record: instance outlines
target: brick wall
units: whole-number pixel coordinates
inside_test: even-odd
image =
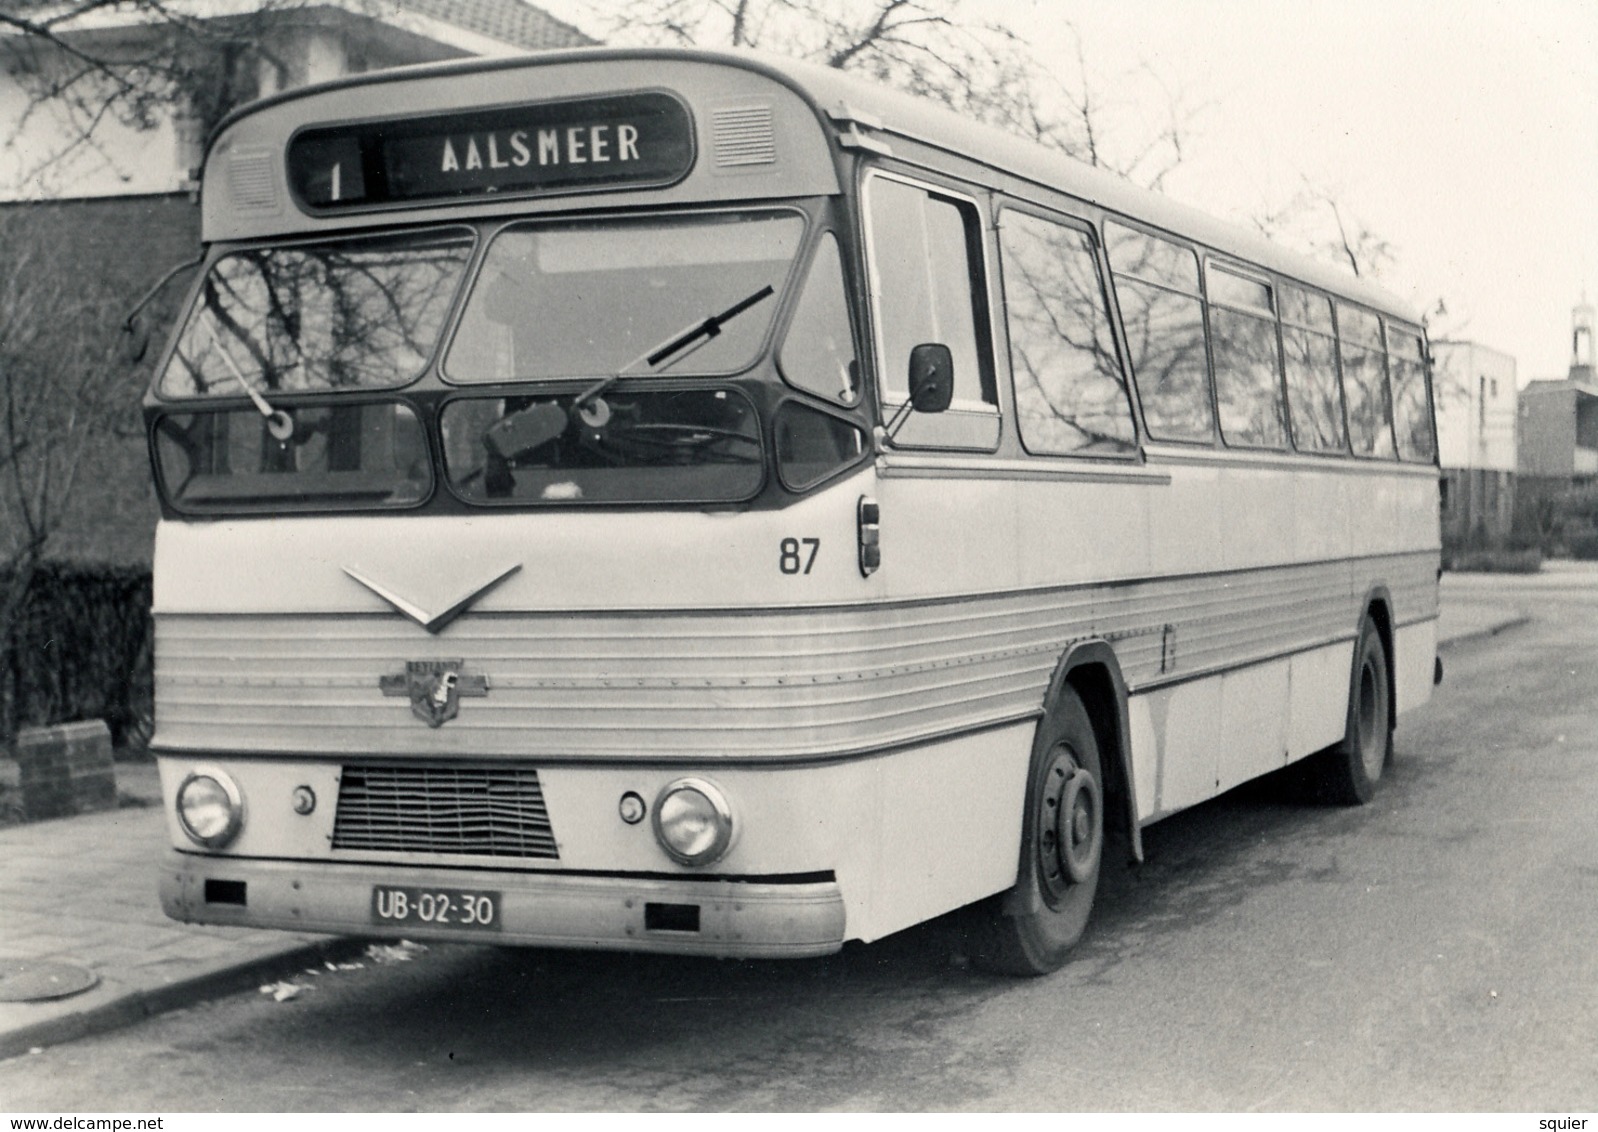
[[[49,247],[51,258],[69,278],[106,278],[121,289],[141,291],[154,283],[169,266],[194,256],[199,250],[200,221],[198,204],[185,194],[0,204],[0,213],[26,215],[29,234]]]

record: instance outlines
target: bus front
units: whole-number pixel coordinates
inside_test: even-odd
[[[186,921],[398,936],[733,955],[819,955],[1004,886],[1013,859],[935,895],[894,889],[903,866],[969,875],[960,837],[914,843],[904,825],[968,819],[969,802],[935,785],[962,754],[933,746],[890,761],[871,757],[929,724],[915,704],[884,698],[894,659],[855,612],[878,598],[870,416],[851,297],[857,284],[844,153],[816,108],[770,74],[682,55],[639,61],[603,52],[370,79],[278,98],[236,115],[211,144],[204,179],[205,268],[145,405],[162,513],[155,563],[157,734],[170,837],[160,888],[167,914]]]

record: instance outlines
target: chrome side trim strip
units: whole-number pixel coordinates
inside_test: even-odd
[[[1402,463],[1300,453],[1256,452],[1147,445],[1145,449],[1146,463],[1103,464],[1066,458],[1057,462],[1047,457],[1016,459],[981,455],[959,456],[938,453],[897,451],[878,454],[875,467],[884,478],[948,478],[1062,482],[1170,484],[1172,476],[1159,465],[1201,466],[1275,471],[1367,475],[1403,475],[1411,478],[1436,479],[1439,471],[1435,465]]]
[[[1435,464],[1408,463],[1331,454],[1250,451],[1196,446],[1147,445],[1144,450],[1150,466],[1161,464],[1224,467],[1253,470],[1268,470],[1390,476],[1396,474],[1414,478],[1436,480],[1440,471]]]
[[[879,474],[886,478],[944,478],[1049,481],[1053,482],[1124,483],[1159,486],[1171,483],[1171,475],[1131,463],[1117,465],[1100,465],[1082,462],[1055,464],[1042,457],[1022,460],[981,456],[973,457],[953,457],[895,452],[879,455],[876,464]]]

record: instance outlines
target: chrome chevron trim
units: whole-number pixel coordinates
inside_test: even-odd
[[[432,613],[407,599],[393,590],[347,566],[341,568],[345,574],[371,591],[394,608],[420,625],[431,634],[436,634],[485,594],[521,569],[521,563],[516,563],[470,588],[452,604],[437,613]]]

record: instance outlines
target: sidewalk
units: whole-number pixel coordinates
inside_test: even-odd
[[[132,1023],[146,1017],[265,980],[266,976],[322,962],[322,953],[337,937],[180,924],[165,917],[156,895],[158,860],[167,840],[155,764],[118,762],[116,769],[119,794],[145,804],[0,829],[0,974],[44,964],[67,964],[99,977],[96,986],[70,997],[44,1001],[0,1002],[0,1059]]]
[[[346,949],[355,942],[328,936],[184,925],[165,918],[156,896],[157,862],[168,840],[154,764],[118,763],[118,792],[145,805],[0,829],[0,974],[21,965],[64,964],[86,969],[100,980],[91,989],[70,997],[46,1001],[0,1002],[0,1059],[137,1022],[143,1018],[261,982],[305,966],[320,965],[326,953]],[[1444,578],[1444,610],[1439,623],[1439,647],[1499,632],[1526,619],[1520,609],[1499,599],[1477,600],[1469,585]]]
[[[1493,635],[1526,622],[1528,618],[1523,609],[1494,595],[1492,600],[1480,600],[1453,581],[1456,576],[1445,574],[1437,638],[1439,651],[1444,652],[1461,643]]]

